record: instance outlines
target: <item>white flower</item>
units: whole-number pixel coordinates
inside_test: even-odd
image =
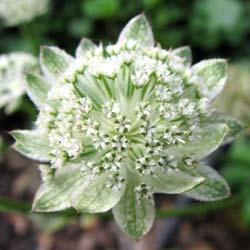
[[[25,92],[25,84],[24,73],[33,72],[38,71],[38,63],[36,58],[31,55],[27,53],[19,52],[12,52],[14,53],[0,55],[0,108],[5,107],[5,113],[11,113],[17,109],[20,103],[21,99]]]
[[[34,17],[44,14],[48,10],[49,0],[1,0],[0,3],[0,18],[4,20],[6,26],[13,26],[18,25],[22,23],[31,21]]]
[[[35,129],[31,131],[14,131],[13,135],[17,140],[16,148],[29,157],[40,156],[35,158],[46,162],[56,169],[52,180],[43,184],[34,201],[34,210],[43,211],[54,211],[72,207],[85,212],[104,212],[112,208],[116,221],[123,231],[136,239],[147,232],[152,224],[154,215],[153,193],[166,193],[171,194],[182,193],[201,200],[215,200],[227,197],[229,193],[228,187],[222,177],[209,167],[205,166],[200,160],[216,149],[228,134],[229,130],[239,125],[235,120],[227,119],[220,115],[209,110],[209,104],[222,89],[225,80],[226,62],[221,59],[206,60],[191,67],[191,53],[189,48],[185,47],[170,51],[155,47],[152,31],[144,16],[140,15],[131,20],[120,35],[117,44],[106,47],[94,45],[86,38],[81,41],[74,58],[56,47],[43,47],[41,53],[41,63],[44,74],[43,83],[48,82],[49,88],[36,91],[34,82],[29,78],[28,85],[28,93],[40,111]],[[79,60],[84,63],[77,67]],[[230,130],[230,135],[236,133]]]

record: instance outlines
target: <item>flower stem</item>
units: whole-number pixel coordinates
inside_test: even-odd
[[[24,23],[24,24],[19,26],[20,33],[23,39],[26,40],[30,47],[30,52],[35,55],[37,55],[39,50],[39,43],[37,35],[33,27],[32,23]]]
[[[156,211],[156,218],[162,218],[178,216],[199,215],[204,214],[225,208],[231,207],[239,203],[243,199],[242,195],[236,195],[228,199],[211,203],[210,202],[204,203],[197,203],[186,205],[182,207],[174,208],[176,207],[166,208],[158,208]],[[3,197],[0,197],[0,212],[6,213],[10,213],[15,212],[24,214],[35,213],[30,211],[32,207],[30,203],[22,202]],[[80,215],[76,210],[72,209],[69,209],[57,212],[43,213],[38,213],[46,216],[53,216],[74,217]],[[111,218],[111,213],[104,214],[99,214],[99,217],[106,219]]]

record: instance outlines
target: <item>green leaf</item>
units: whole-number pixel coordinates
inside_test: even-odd
[[[174,50],[173,49],[173,53],[182,58],[183,60],[183,64],[187,67],[189,67],[192,63],[192,55],[191,48],[188,46],[185,46],[178,48]]]
[[[205,180],[202,176],[198,176],[193,175],[193,176],[180,170],[171,170],[164,172],[163,171],[159,169],[159,170],[155,171],[153,176],[150,175],[143,178],[148,185],[152,187],[153,187],[155,193],[177,194],[180,193],[184,192],[193,188]]]
[[[86,53],[94,51],[97,46],[89,39],[87,38],[82,38],[79,45],[78,46],[76,50],[76,57],[78,58],[85,57],[86,55]]]
[[[31,99],[37,107],[40,107],[46,103],[47,95],[48,92],[50,88],[50,84],[42,78],[39,76],[37,76],[32,74],[28,74],[26,75],[27,89],[27,93]]]
[[[223,88],[225,84],[226,78],[226,67],[227,69],[226,61],[222,59],[211,59],[209,60],[204,60],[196,64],[191,68],[192,72],[192,75],[199,77],[201,81],[200,85],[201,84],[205,85],[206,89],[206,97],[211,101],[216,97]]]
[[[250,224],[250,202],[249,195],[243,202],[241,210],[241,215],[244,223],[249,226]]]
[[[65,72],[73,61],[75,59],[68,54],[64,51],[56,47],[50,47],[44,46],[41,48],[40,57],[40,61],[42,69],[44,73],[44,74],[53,79],[53,78],[57,78]]]
[[[249,155],[250,149],[250,143],[249,138],[242,135],[235,140],[230,148],[229,157],[230,155],[230,162],[240,163],[245,165],[248,167],[250,167],[249,163],[250,161],[250,153]]]
[[[196,159],[201,159],[207,156],[216,150],[222,143],[229,130],[228,126],[225,124],[211,124],[201,127],[201,131],[198,135],[199,139],[193,142],[189,143],[182,144],[171,148],[170,151],[175,154],[184,156],[185,155],[191,155]]]
[[[109,174],[103,174],[93,179],[89,179],[89,184],[78,189],[71,197],[71,202],[73,207],[78,210],[82,212],[90,213],[94,213],[105,212],[109,210],[117,204],[124,192],[125,186],[125,182],[120,189],[116,189],[109,186],[107,184],[110,179]]]
[[[230,195],[230,190],[228,185],[224,178],[220,175],[215,170],[208,166],[202,165],[198,166],[197,165],[196,172],[199,174],[205,177],[205,181],[193,189],[184,193],[187,196],[200,201],[214,201],[224,199],[229,197]]]
[[[119,36],[118,43],[121,43],[125,41],[125,42],[131,40],[136,42],[143,46],[147,46],[149,47],[154,46],[154,37],[150,26],[144,14],[142,14],[135,17],[129,21],[122,31]]]
[[[49,161],[51,158],[50,153],[52,149],[48,146],[49,144],[48,140],[44,137],[39,136],[39,135],[36,131],[20,130],[16,130],[9,133],[15,138],[16,142],[13,147],[22,154],[30,158],[41,161]]]
[[[12,213],[10,212],[16,213],[14,212],[21,213],[25,213],[23,214],[29,213],[31,209],[31,205],[28,203],[20,201],[13,200],[9,198],[5,197],[0,197],[0,212],[3,213]]]
[[[244,129],[243,125],[236,119],[232,117],[226,115],[217,111],[213,111],[206,119],[206,122],[215,123],[224,123],[228,125],[229,130],[225,138],[225,143],[227,143],[231,141],[238,133]]]
[[[55,233],[64,228],[68,225],[73,221],[74,221],[74,218],[63,216],[54,216],[51,214],[46,215],[48,216],[44,216],[44,214],[37,213],[33,213],[28,217],[31,219],[32,223],[36,229],[37,229],[41,232],[43,232],[47,234],[51,234]],[[48,217],[49,215],[49,219]]]
[[[86,181],[86,177],[81,175],[80,166],[78,165],[67,165],[57,170],[54,176],[54,178],[49,181],[47,181],[40,186],[36,194],[33,204],[32,211],[42,212],[46,212],[57,211],[65,209],[71,207],[70,198],[73,192],[82,186],[87,185],[88,181]]]
[[[122,1],[118,0],[105,0],[107,1],[99,0],[86,0],[81,2],[82,4],[82,11],[86,21],[87,20],[89,19],[92,20],[96,20],[111,19],[118,14],[121,8]]]
[[[138,201],[134,190],[136,186],[140,185],[140,180],[139,176],[135,173],[131,172],[128,169],[127,174],[127,183],[126,190],[123,196],[117,205],[113,208],[113,212],[116,222],[123,232],[129,236],[133,238],[138,239],[149,231],[153,223],[155,214],[155,208],[154,204],[153,199],[149,199],[145,197]]]
[[[250,175],[249,166],[247,165],[242,165],[238,162],[239,163],[233,163],[233,162],[224,166],[223,167],[221,171],[223,176],[224,176],[231,186],[240,186],[244,183],[246,183],[249,179],[250,181]],[[249,152],[248,153],[249,155]]]

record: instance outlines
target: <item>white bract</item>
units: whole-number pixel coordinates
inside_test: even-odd
[[[153,193],[175,194],[180,193],[202,200],[217,200],[229,196],[229,188],[221,176],[209,167],[205,166],[200,160],[212,152],[219,146],[230,131],[230,137],[241,127],[236,121],[211,111],[209,107],[210,103],[222,89],[226,78],[226,62],[222,59],[205,60],[191,67],[191,51],[187,46],[174,50],[167,50],[155,45],[151,29],[144,15],[139,15],[131,20],[123,30],[116,44],[105,47],[101,45],[97,46],[84,37],[77,49],[76,58],[55,47],[42,47],[40,61],[44,74],[42,78],[34,75],[27,75],[28,94],[40,110],[35,129],[31,131],[14,131],[13,135],[17,140],[15,148],[25,155],[45,163],[41,166],[43,183],[37,193],[33,206],[33,211],[55,211],[71,207],[83,212],[104,212],[112,208],[115,219],[123,231],[132,237],[138,238],[149,231],[154,219],[154,208]]]
[[[15,26],[30,21],[37,16],[39,16],[47,12],[49,3],[49,0],[1,0],[0,3],[0,17],[4,22],[6,26]]]
[[[8,54],[4,54],[0,56],[0,108],[5,108],[5,113],[9,114],[15,111],[18,107],[20,103],[22,97],[26,92],[25,88],[25,84],[24,73],[38,71],[38,62],[36,58],[30,54],[22,52],[15,52]]]

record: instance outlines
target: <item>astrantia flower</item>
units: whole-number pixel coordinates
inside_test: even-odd
[[[191,67],[191,52],[186,46],[175,50],[165,50],[155,44],[152,32],[145,16],[140,15],[130,21],[120,35],[117,44],[105,47],[96,45],[86,38],[81,41],[74,58],[56,47],[43,47],[41,53],[41,66],[44,74],[42,78],[34,75],[27,75],[28,93],[40,111],[33,131],[14,131],[13,135],[17,140],[15,148],[25,155],[43,162],[40,167],[43,183],[36,195],[33,206],[33,211],[55,211],[72,207],[82,212],[93,213],[104,212],[112,208],[116,222],[124,232],[137,239],[149,230],[155,218],[153,193],[162,193],[173,194],[182,193],[201,200],[215,200],[228,197],[229,189],[225,181],[214,170],[199,161],[217,148],[228,134],[232,136],[240,126],[237,122],[209,110],[209,104],[222,89],[225,81],[226,62],[221,59],[203,61]]]
[[[39,16],[43,14],[47,11],[49,3],[49,0],[1,0],[0,3],[0,17],[4,22],[6,26],[13,26],[18,25],[22,23],[31,21],[34,17]]]
[[[5,112],[9,114],[17,109],[20,103],[22,97],[25,92],[25,84],[24,73],[29,72],[38,71],[38,61],[35,57],[30,54],[22,52],[14,52],[9,54],[4,54],[0,56],[0,108],[5,107]]]

